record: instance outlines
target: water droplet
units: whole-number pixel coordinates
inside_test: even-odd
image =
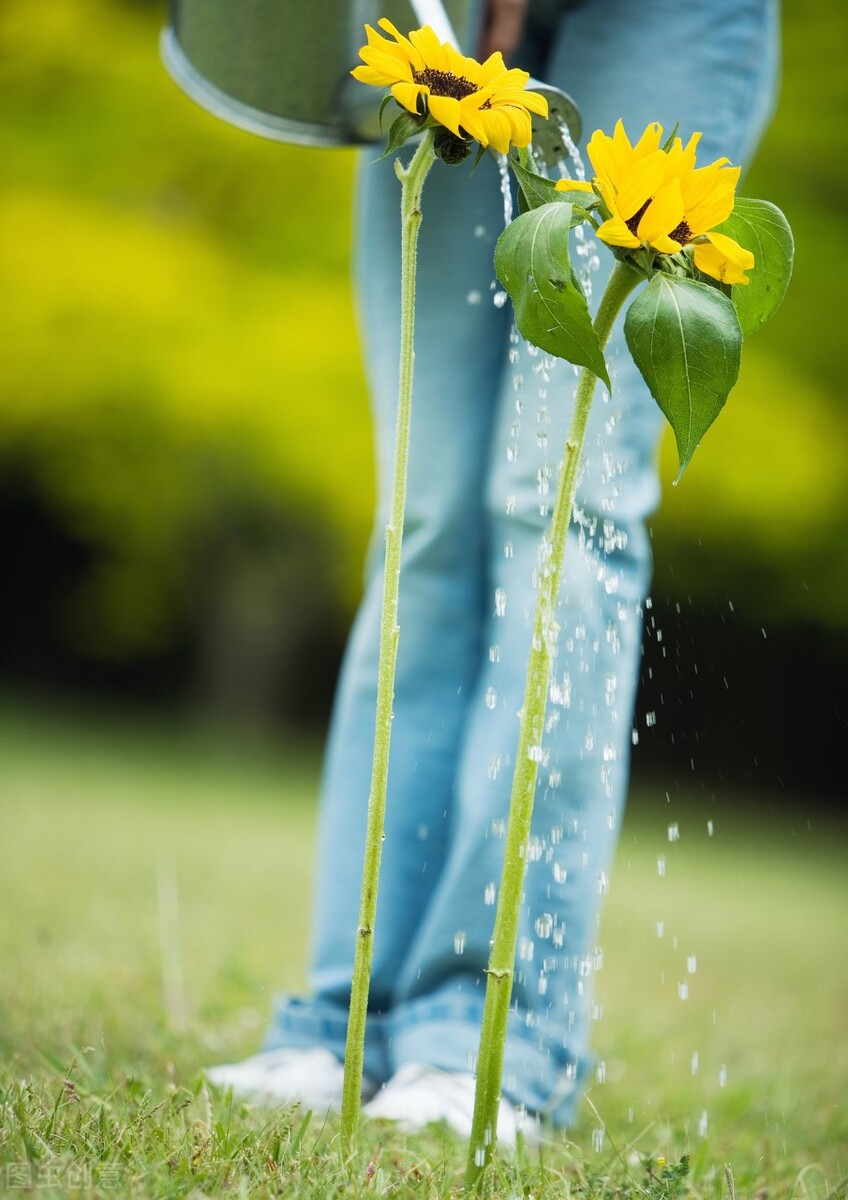
[[[459,955],[463,954],[465,949],[467,936],[465,930],[460,930],[455,933],[454,938],[454,950],[455,954]]]
[[[633,746],[638,745],[639,741],[639,735],[638,731],[634,728],[631,732],[631,742]]]
[[[468,292],[466,298],[466,302],[471,306],[479,306],[482,300],[482,293],[478,290],[475,289]]]
[[[486,886],[484,892],[484,902],[487,906],[491,906],[495,903],[496,895],[496,885],[494,881],[490,881]]]
[[[486,692],[485,697],[485,703],[487,708],[491,710],[495,709],[497,702],[497,690],[493,687],[489,687]]]
[[[603,1126],[593,1128],[592,1137],[592,1147],[594,1151],[599,1152],[603,1150],[605,1139],[605,1130]]]
[[[518,947],[518,957],[523,961],[532,961],[534,954],[534,949],[535,945],[532,939],[525,937],[520,937]]]
[[[494,780],[498,777],[501,767],[501,757],[497,755],[490,760],[488,768],[488,778]]]
[[[599,1060],[596,1066],[595,1073],[598,1084],[603,1084],[606,1082],[607,1072],[607,1063],[603,1060]]]
[[[652,711],[647,713],[645,718],[646,726],[651,727],[656,725],[656,713]]]
[[[504,588],[498,587],[495,592],[495,611],[494,615],[498,617],[503,617],[506,612],[506,593]]]
[[[674,822],[668,825],[668,842],[673,843],[679,841],[679,826],[677,822]]]
[[[514,555],[514,547],[513,542],[508,540],[504,544],[504,557],[508,559],[512,559]]]
[[[536,933],[541,938],[546,939],[550,937],[553,929],[554,921],[552,914],[548,913],[544,913],[535,919],[534,925]]]
[[[504,307],[508,300],[508,295],[506,291],[498,290],[492,295],[492,301],[496,308],[500,309]]]
[[[474,1156],[475,1165],[479,1167],[485,1166],[486,1156],[484,1147],[479,1147],[475,1149]]]
[[[712,837],[714,833],[714,825],[712,820],[707,820],[707,826],[708,836]]]
[[[697,1075],[699,1068],[699,1055],[698,1051],[694,1051],[691,1056],[690,1067],[692,1075]]]
[[[474,229],[473,234],[475,238],[481,238],[485,236],[487,231],[485,226],[481,224],[477,224]]]
[[[539,745],[529,746],[527,753],[527,756],[531,761],[542,762],[544,755],[543,748]]]
[[[678,983],[678,997],[684,1001],[689,999],[689,987],[688,982],[684,980]]]
[[[687,970],[689,974],[693,974],[697,972],[697,959],[695,955],[689,955],[687,958]]]
[[[699,1137],[705,1138],[708,1133],[708,1115],[707,1111],[703,1111],[699,1119],[698,1128]]]
[[[723,1088],[727,1086],[727,1078],[728,1078],[726,1065],[722,1064],[719,1071],[719,1086]]]
[[[548,978],[545,974],[541,974],[538,979],[538,984],[537,986],[539,995],[544,995],[547,993],[548,983]]]
[[[564,884],[566,881],[568,872],[566,866],[560,863],[555,862],[552,867],[552,872],[555,882],[559,884]]]
[[[606,895],[609,891],[610,884],[608,875],[603,871],[599,871],[596,878],[596,891],[598,895]]]
[[[500,661],[501,654],[500,645],[491,645],[489,648],[489,662],[496,663]]]
[[[658,938],[664,938],[664,921],[658,920],[656,923],[656,930]]]
[[[659,876],[665,876],[666,872],[666,863],[665,856],[661,855],[657,859],[657,872]]]

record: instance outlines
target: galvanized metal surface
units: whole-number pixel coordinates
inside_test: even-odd
[[[455,40],[469,53],[475,50],[482,0],[237,0],[171,0],[171,24],[162,35],[162,57],[171,76],[192,99],[219,118],[265,138],[316,146],[337,146],[381,141],[385,134],[381,131],[373,92],[352,79],[350,71],[358,62],[365,24],[374,24],[385,15],[404,31],[420,24],[423,4],[430,24],[434,21],[443,40]],[[534,120],[534,147],[549,162],[562,155],[563,147],[558,121],[566,124],[576,142],[580,129],[579,113],[572,99],[556,89],[532,80],[531,86],[546,93],[552,113],[552,121]]]

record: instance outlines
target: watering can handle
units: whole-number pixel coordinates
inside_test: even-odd
[[[418,21],[421,26],[428,25],[432,28],[439,41],[443,43],[447,42],[459,49],[458,41],[447,13],[441,0],[410,0],[412,8]]]

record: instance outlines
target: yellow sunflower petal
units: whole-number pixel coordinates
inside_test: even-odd
[[[705,242],[697,242],[694,247],[694,263],[700,270],[726,284],[746,284],[750,282],[744,272],[752,269],[755,264],[754,255],[728,236],[718,233],[707,233]]]
[[[507,109],[479,110],[479,118],[481,119],[487,140],[499,153],[507,153],[511,141],[517,146],[525,146],[529,144],[531,136],[529,116],[525,113],[524,118],[526,128],[518,118],[514,124]]]
[[[613,140],[600,130],[596,130],[587,144],[587,154],[592,164],[595,175],[599,178],[617,182],[618,178],[617,158]]]
[[[658,122],[648,125],[641,137],[632,150],[632,162],[636,162],[658,150],[662,142],[663,128]]]
[[[629,166],[620,182],[615,204],[615,211],[626,221],[636,214],[644,204],[658,193],[667,180],[668,166],[667,156],[661,151],[656,151]]]
[[[499,82],[504,89],[514,87],[523,91],[530,78],[529,73],[518,68],[511,68],[505,71],[503,79]]]
[[[408,61],[398,59],[377,48],[365,47],[360,52],[363,62],[379,76],[379,82],[375,79],[362,80],[368,82],[377,82],[377,86],[387,86],[399,80],[412,81],[412,68]],[[362,79],[361,75],[356,77]]]
[[[483,63],[478,65],[478,72],[476,82],[482,87],[486,86],[496,80],[500,81],[503,76],[509,74],[505,65],[502,53],[498,51],[491,54]],[[521,71],[522,76],[527,74]],[[526,76],[524,82],[530,77]]]
[[[598,235],[606,244],[629,248],[638,248],[640,244],[639,239],[633,235],[624,222],[619,217],[613,217],[600,225]]]
[[[426,64],[421,54],[407,37],[401,34],[391,21],[386,18],[380,18],[377,24],[395,39],[396,46],[392,46],[391,42],[385,41],[385,46],[388,51],[401,54],[409,63],[413,71],[419,71],[424,69]]]
[[[415,115],[420,113],[419,100],[421,96],[427,96],[428,90],[426,86],[407,82],[400,82],[391,87],[391,92],[397,103]]]
[[[445,69],[456,77],[464,79],[475,86],[479,86],[482,69],[478,62],[461,54],[457,49],[449,44],[445,44],[443,48],[445,57]]]
[[[516,105],[510,105],[490,110],[498,115],[502,114],[506,117],[511,131],[510,139],[515,146],[521,148],[529,145],[532,138],[532,125],[529,112],[522,106]],[[501,152],[506,153],[509,147],[508,146]]]
[[[383,74],[368,66],[358,66],[351,71],[351,75],[358,80],[364,83],[379,87],[387,87],[392,81],[386,78]]]
[[[680,244],[673,241],[668,236],[682,222],[684,215],[684,204],[679,182],[675,177],[657,191],[640,220],[637,229],[639,239],[664,253],[676,253],[680,248]]]
[[[555,186],[555,190],[566,191],[579,191],[594,194],[594,189],[592,183],[584,181],[567,179],[560,179]]]
[[[702,136],[700,131],[692,134],[685,148],[682,147],[681,139],[675,139],[675,144],[673,157],[676,173],[683,174],[694,171],[697,147]]]
[[[451,97],[437,96],[431,93],[428,97],[428,108],[430,113],[435,119],[458,137],[462,136],[460,132],[460,117],[461,113],[460,102]],[[477,130],[467,130],[472,136],[477,137]]]
[[[699,171],[693,172],[688,181],[682,181],[687,212],[687,220],[694,233],[705,232],[728,218],[733,209],[736,188],[742,168],[729,168],[723,166],[717,169],[703,168],[708,173],[702,178]]]
[[[444,47],[431,27],[424,26],[409,35],[410,42],[420,54],[429,68],[442,71],[449,70],[447,55]]]

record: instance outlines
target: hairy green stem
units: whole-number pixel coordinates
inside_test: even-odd
[[[573,417],[563,454],[547,545],[547,559],[541,568],[532,641],[528,664],[505,845],[505,855],[491,948],[477,1068],[477,1084],[466,1177],[466,1189],[475,1188],[495,1148],[505,1044],[514,973],[515,953],[521,912],[527,845],[530,834],[551,667],[558,631],[555,615],[584,439],[597,377],[585,366],[578,381]],[[617,261],[593,323],[603,349],[621,307],[641,277],[629,267]]]
[[[349,1159],[355,1149],[361,1102],[365,1036],[376,908],[385,814],[397,650],[400,632],[397,619],[411,412],[414,355],[413,351],[417,246],[421,217],[420,201],[426,175],[435,160],[432,130],[427,130],[407,168],[395,161],[395,170],[401,185],[401,219],[402,227],[400,364],[394,469],[389,523],[385,532],[385,562],[380,637],[374,744],[359,917],[356,938],[345,1055],[341,1119],[341,1147],[344,1158]]]

